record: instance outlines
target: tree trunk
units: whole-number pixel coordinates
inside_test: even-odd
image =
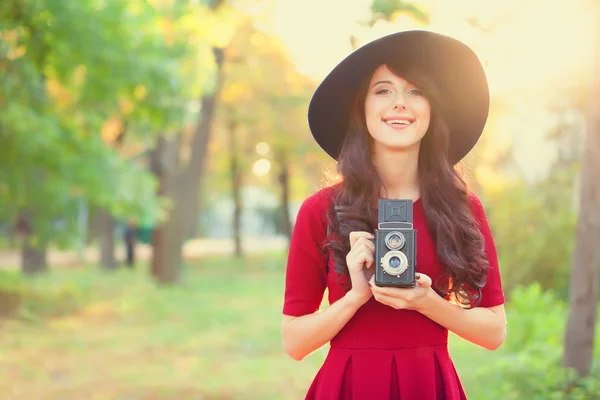
[[[78,212],[78,230],[77,253],[78,257],[81,264],[87,264],[86,253],[85,255],[88,242],[89,216],[88,205],[85,199],[81,197],[78,202],[79,207]]]
[[[169,213],[169,218],[160,225],[154,228],[152,239],[153,252],[151,263],[151,274],[156,281],[165,284],[176,284],[180,282],[182,262],[183,240],[182,222],[184,214],[178,206],[179,201],[180,177],[178,169],[179,151],[181,139],[181,134],[174,138],[168,138],[162,135],[157,138],[156,147],[151,156],[151,163],[152,169],[158,181],[158,194],[169,199],[172,203]]]
[[[152,168],[159,181],[159,195],[168,197],[172,202],[168,220],[154,230],[152,243],[153,251],[151,273],[160,283],[177,283],[180,279],[182,265],[184,240],[198,216],[191,214],[198,202],[198,189],[203,170],[217,100],[221,90],[223,49],[214,49],[218,70],[215,93],[202,97],[201,119],[196,129],[192,143],[190,160],[186,168],[180,170],[179,157],[181,134],[175,140],[160,136],[152,156]]]
[[[110,270],[117,268],[117,263],[115,253],[115,239],[114,235],[116,223],[112,215],[110,215],[105,209],[99,209],[97,215],[97,221],[100,249],[100,263],[102,268]]]
[[[243,255],[241,240],[241,218],[242,212],[241,189],[241,173],[239,165],[237,140],[236,133],[236,123],[232,121],[228,126],[230,158],[230,169],[234,206],[232,231],[235,247],[235,257],[241,258]]]
[[[34,245],[31,237],[26,237],[23,241],[21,256],[22,264],[21,266],[23,274],[31,276],[32,275],[36,275],[47,271],[48,267],[46,259],[46,249],[45,245]]]
[[[280,187],[281,217],[281,227],[288,239],[288,243],[291,243],[292,232],[293,230],[290,218],[289,203],[290,190],[289,185],[289,167],[286,156],[281,153],[278,157],[279,169],[278,182]]]
[[[46,257],[46,244],[34,238],[34,234],[35,230],[31,221],[29,214],[24,213],[18,217],[16,229],[19,235],[22,239],[21,256],[21,270],[24,275],[36,275],[47,271],[48,267]]]
[[[571,274],[569,305],[569,314],[566,331],[564,357],[564,367],[573,368],[582,376],[587,376],[590,372],[593,354],[595,327],[597,313],[600,254],[600,180],[597,175],[600,168],[600,52],[600,0],[596,0],[596,8],[597,23],[596,28],[596,55],[593,81],[590,87],[590,101],[583,158],[581,166],[581,184],[580,207],[575,248]]]
[[[160,137],[152,158],[152,167],[159,182],[159,195],[165,196],[172,201],[168,220],[154,230],[152,239],[153,253],[151,265],[151,273],[156,280],[161,283],[178,283],[180,279],[183,257],[183,247],[184,241],[197,222],[198,216],[192,212],[198,208],[198,197],[200,179],[203,174],[205,161],[216,104],[219,97],[223,78],[223,68],[224,50],[219,48],[213,48],[217,70],[214,92],[201,97],[201,107],[200,120],[197,124],[191,146],[191,157],[186,168],[180,169],[179,158],[181,135],[175,141]],[[215,0],[211,6],[211,10],[215,10],[224,4],[224,0]]]
[[[182,181],[182,192],[180,208],[183,208],[188,216],[184,222],[183,230],[187,233],[193,231],[193,225],[197,223],[198,215],[191,215],[191,212],[198,209],[199,188],[201,178],[204,172],[205,161],[217,103],[221,91],[223,78],[223,72],[224,50],[219,48],[213,48],[217,70],[215,85],[215,91],[208,95],[203,96],[201,100],[201,108],[200,119],[195,130],[191,146],[191,155],[189,163],[183,172]]]

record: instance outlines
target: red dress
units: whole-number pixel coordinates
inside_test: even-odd
[[[382,304],[372,298],[363,305],[331,341],[328,355],[308,390],[305,399],[328,400],[348,399],[361,400],[433,400],[443,399],[450,400],[467,399],[448,351],[448,330],[418,312],[409,310],[398,310]],[[294,317],[313,313],[319,309],[326,287],[330,305],[345,295],[334,270],[333,257],[328,257],[321,249],[326,237],[327,221],[327,211],[333,199],[334,187],[321,190],[306,199],[298,212],[288,258],[283,313]],[[490,265],[486,286],[482,291],[482,300],[479,307],[489,307],[505,303],[500,277],[495,246],[482,205],[476,196],[472,194],[473,211],[485,240],[485,248]],[[417,270],[431,277],[434,282],[443,272],[435,250],[435,244],[428,230],[421,202],[417,200],[414,204],[413,216],[414,228],[418,230],[417,245]]]

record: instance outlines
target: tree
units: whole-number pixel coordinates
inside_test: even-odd
[[[375,24],[381,21],[392,23],[401,15],[406,15],[413,19],[420,24],[429,24],[429,16],[425,10],[424,10],[413,1],[397,0],[372,0],[370,8],[371,14],[368,20],[362,23],[362,25],[373,28]],[[355,35],[350,35],[350,42],[353,49],[357,49],[359,46],[359,42]]]
[[[152,168],[159,182],[159,194],[169,200],[170,206],[167,218],[154,229],[152,240],[153,252],[151,264],[151,274],[159,282],[165,284],[179,283],[181,273],[183,243],[195,224],[200,180],[204,172],[207,149],[212,129],[215,110],[222,85],[224,50],[234,31],[237,13],[222,0],[210,1],[208,6],[176,2],[172,17],[164,22],[171,28],[170,35],[175,35],[178,39],[201,44],[198,57],[211,60],[209,68],[206,64],[201,64],[201,71],[205,76],[199,75],[197,62],[180,64],[180,68],[190,74],[188,86],[201,92],[198,102],[200,110],[197,116],[198,120],[190,135],[186,135],[185,129],[178,129],[176,134],[163,133],[157,138],[156,145],[152,153]],[[182,144],[189,141],[187,161],[182,156]],[[194,79],[202,78],[206,80],[199,85]],[[198,25],[198,21],[203,21],[203,25]]]
[[[372,26],[380,20],[392,21],[399,15],[403,14],[408,15],[417,21],[422,24],[429,24],[429,15],[420,7],[412,1],[396,0],[373,0],[371,7],[372,16],[369,25]]]
[[[229,142],[236,144],[236,161],[230,163],[238,172],[232,172],[234,202],[237,206],[234,215],[238,219],[240,213],[239,188],[243,181],[247,183],[257,182],[262,185],[275,186],[280,198],[280,214],[277,218],[279,231],[290,237],[292,229],[289,203],[293,193],[292,180],[295,175],[314,179],[319,173],[311,174],[309,169],[316,169],[320,163],[318,147],[311,138],[306,119],[306,108],[315,86],[314,82],[298,73],[290,61],[282,44],[275,35],[258,30],[252,20],[248,19],[240,25],[227,51],[224,86],[219,113],[219,123],[226,131],[228,127],[237,127],[236,132],[229,131],[229,135],[235,134],[235,140]],[[249,173],[242,175],[243,170],[252,163],[267,160],[272,167],[265,177],[255,177]],[[262,155],[255,152],[256,145],[261,142],[267,145]],[[234,239],[239,237],[239,225],[234,218]],[[295,165],[302,166],[295,171]]]
[[[589,104],[585,142],[581,166],[580,203],[575,249],[571,269],[571,280],[569,298],[569,315],[566,328],[564,358],[565,367],[574,369],[582,376],[588,375],[591,368],[594,343],[595,325],[597,313],[600,254],[600,180],[597,175],[600,170],[600,0],[596,0],[596,37],[594,73],[590,87]]]
[[[172,106],[177,84],[169,59],[178,49],[165,47],[156,30],[154,9],[144,3],[132,5],[126,0],[115,0],[100,4],[91,0],[81,0],[66,7],[60,0],[28,1],[7,0],[0,4],[0,100],[3,106],[0,121],[0,219],[19,222],[24,228],[22,267],[25,273],[35,273],[45,270],[45,247],[51,243],[69,246],[77,230],[77,210],[82,200],[117,217],[128,217],[157,212],[159,207],[152,177],[145,169],[120,157],[101,136],[103,124],[112,118],[127,115],[132,131],[144,134],[149,126],[165,125],[177,108]]]

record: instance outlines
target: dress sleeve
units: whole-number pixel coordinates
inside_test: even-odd
[[[324,195],[319,192],[306,199],[302,204],[298,212],[292,235],[288,257],[286,270],[283,314],[294,316],[300,316],[316,312],[320,306],[326,286],[326,278],[325,267],[327,262],[323,248],[326,235],[327,223],[327,207]]]
[[[492,234],[482,203],[475,194],[471,194],[472,207],[474,216],[478,224],[480,230],[484,238],[485,252],[489,265],[489,270],[487,276],[486,284],[482,290],[482,298],[479,307],[491,307],[503,304],[505,300],[499,267],[497,252]]]

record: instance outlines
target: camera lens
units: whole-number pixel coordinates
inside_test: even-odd
[[[387,234],[385,238],[385,243],[387,247],[391,250],[398,250],[402,248],[404,246],[405,242],[405,237],[399,232],[395,231]]]
[[[403,253],[399,251],[390,251],[383,256],[380,262],[381,266],[386,273],[398,277],[406,271],[408,267],[408,260],[407,256]]]
[[[399,267],[401,263],[400,259],[396,256],[392,257],[391,257],[389,261],[389,265],[393,268],[397,268]]]

